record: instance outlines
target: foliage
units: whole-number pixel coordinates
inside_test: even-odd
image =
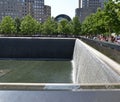
[[[64,19],[62,20],[58,23],[58,33],[61,34],[71,34],[73,30],[73,26],[72,25],[68,20]]]
[[[19,18],[15,18],[15,22],[16,32],[17,34],[20,33],[20,29],[21,21]]]
[[[86,19],[81,24],[78,17],[74,17],[72,21],[68,21],[65,19],[64,19],[59,22],[54,21],[54,18],[49,17],[44,23],[41,23],[37,21],[29,15],[25,16],[22,20],[18,18],[17,17],[14,21],[11,17],[8,16],[4,17],[2,21],[1,20],[0,28],[0,32],[4,34],[9,34],[13,35],[17,34],[30,35],[30,36],[36,34],[44,34],[48,35],[59,34],[72,34],[76,36],[81,35],[91,35],[104,34],[104,35],[113,33],[120,34],[120,28],[119,30],[120,20],[120,1],[118,0],[109,0],[109,1],[105,3],[105,7],[103,9],[99,8],[98,8],[97,12],[90,15],[86,17]]]
[[[118,34],[120,32],[119,28],[120,22],[120,2],[117,2],[117,0],[116,1],[115,3],[115,1],[111,0],[108,1],[110,2],[106,2],[105,5],[104,9],[101,10],[99,7],[97,11],[95,14],[91,14],[91,15],[87,17],[83,23],[81,28],[83,33],[92,34],[109,34],[113,33],[113,32]]]
[[[81,33],[81,25],[78,17],[76,17],[78,16],[74,17],[72,22],[73,26],[73,34],[78,35]]]
[[[35,34],[41,34],[42,32],[42,24],[38,22],[36,22]]]
[[[95,35],[96,34],[105,33],[105,24],[104,20],[105,16],[105,12],[103,11],[99,8],[98,7],[98,11],[96,13],[92,14],[86,18],[84,22],[83,23],[81,29],[82,27],[82,31],[83,35],[84,33],[88,34],[86,33],[90,34],[94,34]]]
[[[56,31],[57,26],[55,21],[51,18],[50,17],[44,22],[43,27],[42,31],[43,29],[42,33],[45,34],[54,34]]]
[[[31,35],[35,34],[36,30],[36,27],[37,21],[34,19],[29,15],[28,15],[24,17],[22,21],[20,26],[21,34],[26,35]],[[38,25],[37,24],[37,26],[38,26]]]
[[[16,29],[14,20],[9,16],[7,16],[3,18],[0,25],[0,30],[2,34],[5,34],[10,35],[16,33]]]

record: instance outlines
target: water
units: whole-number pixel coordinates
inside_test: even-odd
[[[72,65],[71,61],[47,61],[31,60],[0,60],[0,82],[9,82],[26,83],[72,83]]]
[[[73,55],[74,66],[73,68],[74,78],[75,76],[74,81],[76,83],[120,83],[120,77],[118,73],[117,73],[107,64],[104,62],[110,61],[108,59],[103,61],[102,57],[103,58],[107,58],[99,52],[87,45],[81,41],[80,40],[76,40],[76,42]]]

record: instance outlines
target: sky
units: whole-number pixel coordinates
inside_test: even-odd
[[[51,16],[55,17],[60,14],[65,14],[71,17],[72,19],[75,15],[75,9],[78,8],[78,0],[43,0],[45,1],[45,5],[47,5],[51,6]]]

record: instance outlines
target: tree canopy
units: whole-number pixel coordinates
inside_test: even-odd
[[[61,20],[60,22],[56,22],[53,17],[49,17],[45,22],[41,23],[37,21],[32,17],[29,15],[26,16],[22,19],[16,18],[14,19],[9,16],[4,17],[1,22],[0,25],[0,33],[4,34],[5,35],[19,35],[21,34],[22,36],[27,35],[31,36],[32,35],[39,34],[52,35],[57,34],[61,34],[66,35],[66,34],[78,36],[81,35],[96,35],[100,34],[109,35],[112,33],[120,34],[119,26],[120,24],[120,1],[118,0],[110,0],[103,5],[105,5],[103,9],[99,8],[98,8],[96,13],[93,13],[86,17],[84,21],[81,24],[78,17],[74,17],[71,21],[69,21],[65,19]]]
[[[58,33],[61,34],[71,34],[73,30],[73,26],[72,25],[68,20],[64,19],[62,20],[58,23]]]
[[[114,32],[114,33],[119,34],[120,32],[119,28],[120,22],[120,2],[117,1],[119,0],[108,0],[110,1],[106,2],[105,3],[104,9],[102,9],[98,8],[97,12],[93,14],[89,15],[91,16],[86,17],[85,21],[83,23],[81,29],[82,27],[82,31],[85,35],[85,33],[88,34],[110,34]]]
[[[10,34],[15,34],[16,33],[16,29],[14,20],[9,16],[7,16],[3,18],[0,25],[0,32],[3,34],[12,35]]]
[[[35,34],[36,30],[36,26],[38,26],[37,23],[38,22],[29,15],[28,15],[24,17],[22,21],[20,26],[21,34],[25,35],[29,35],[27,34],[31,35]]]
[[[45,34],[52,34],[56,33],[57,26],[55,21],[54,20],[54,19],[49,17],[44,23],[43,26],[42,33]]]

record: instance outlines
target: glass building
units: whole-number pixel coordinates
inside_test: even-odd
[[[103,8],[104,6],[104,2],[108,0],[79,0],[79,8],[76,9],[76,17],[77,15],[82,23],[86,17],[87,16],[91,14],[91,13],[95,13],[96,12],[98,7]]]
[[[49,9],[49,10],[46,11],[49,12],[49,14],[46,13],[45,5],[44,4],[44,0],[0,0],[0,19],[1,21],[3,17],[8,16],[12,16],[10,17],[14,18],[18,17],[21,18],[28,14],[29,14],[37,20],[41,22],[43,22],[47,19],[46,15],[45,14],[46,14],[48,15],[47,16],[51,16],[51,7],[49,6],[48,5]],[[46,18],[46,19],[44,18],[45,16]]]
[[[92,7],[90,8],[100,7],[98,6],[103,7],[104,7],[104,2],[109,1],[107,0],[79,0],[79,8]]]

